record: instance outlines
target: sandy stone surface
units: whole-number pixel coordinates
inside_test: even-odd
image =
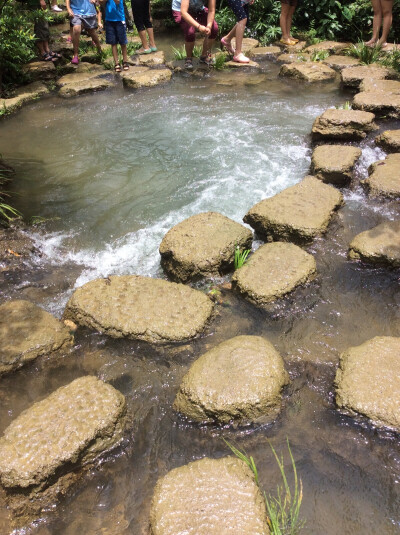
[[[108,73],[103,69],[100,71],[96,69],[94,71],[78,72],[68,74],[60,78],[57,83],[61,88],[58,93],[59,96],[63,98],[68,98],[91,92],[107,89],[115,85],[115,81],[109,78],[103,76]]]
[[[150,525],[151,535],[221,535],[225,534],[244,535],[269,535],[269,530],[267,525],[265,504],[260,491],[255,482],[253,474],[243,461],[232,457],[227,457],[216,460],[205,458],[175,469],[159,480],[155,488],[150,511]]]
[[[265,239],[305,242],[326,231],[334,211],[343,204],[343,198],[340,192],[333,187],[322,183],[317,177],[307,176],[299,183],[286,189],[274,196],[255,204],[244,217],[244,221],[254,228],[257,234]]]
[[[280,55],[281,51],[280,47],[274,46],[268,46],[264,47],[257,47],[252,49],[250,53],[251,58],[252,58],[256,61],[269,58],[272,57],[276,57]]]
[[[354,167],[362,152],[359,148],[350,146],[340,145],[322,145],[315,148],[312,156],[311,167],[311,173],[318,178],[325,182],[337,185],[344,185],[350,182],[351,180]]]
[[[51,79],[55,78],[57,73],[55,65],[53,62],[36,61],[26,64],[23,68],[23,72],[29,76],[32,81],[45,80]]]
[[[311,53],[315,51],[327,51],[331,54],[339,54],[343,52],[347,48],[348,48],[350,43],[346,43],[331,41],[325,41],[309,46],[304,51]]]
[[[360,87],[360,92],[380,92],[389,93],[393,94],[400,95],[400,82],[395,80],[388,80],[384,79],[382,80],[370,79],[366,78],[361,82]]]
[[[43,400],[38,402],[20,414],[8,427],[0,440],[0,481],[4,487],[27,487],[39,485],[55,474],[60,467],[70,464],[70,469],[75,465],[80,465],[92,460],[102,453],[114,447],[122,438],[123,425],[121,419],[125,411],[125,399],[122,394],[109,385],[92,376],[87,376],[76,379],[66,386],[60,388]]]
[[[280,54],[277,58],[277,61],[281,63],[285,63],[289,64],[297,62],[311,61],[310,56],[309,54],[303,53],[282,53],[284,54]]]
[[[94,280],[77,289],[68,302],[63,317],[84,326],[98,330],[116,338],[124,337],[143,340],[154,343],[163,343],[187,340],[194,337],[202,331],[210,318],[213,310],[213,303],[205,294],[184,285],[147,277],[131,275],[127,276],[112,276],[108,278]]]
[[[259,47],[259,42],[257,39],[251,38],[243,38],[242,45],[242,51],[245,55],[250,54],[251,51],[258,47]],[[236,41],[234,37],[232,40],[232,45],[234,49],[236,45]]]
[[[225,63],[225,65],[229,68],[247,69],[250,68],[258,68],[260,67],[258,63],[252,60],[251,60],[247,63],[239,63],[232,60]]]
[[[360,61],[358,59],[348,56],[336,55],[332,55],[323,61],[324,64],[333,69],[337,71],[341,71],[345,68],[355,66],[360,64]]]
[[[390,78],[392,75],[390,70],[384,67],[376,65],[361,65],[359,66],[351,67],[344,69],[341,72],[343,86],[350,87],[358,88],[362,82],[366,79],[382,80],[383,79]]]
[[[78,84],[87,80],[96,79],[102,75],[109,74],[109,71],[106,71],[102,66],[91,64],[86,63],[78,66],[75,72],[67,74],[63,76],[57,80],[57,86],[61,87],[72,84]]]
[[[279,75],[293,78],[310,83],[314,83],[331,81],[336,78],[336,73],[334,70],[323,64],[318,62],[297,62],[299,63],[286,64],[282,65]]]
[[[269,341],[259,336],[238,336],[220,344],[200,357],[192,365],[183,379],[173,407],[191,420],[203,423],[217,422],[223,424],[233,421],[248,423],[264,416],[273,417],[280,411],[281,394],[282,388],[289,380],[282,358]]]
[[[400,152],[400,130],[386,130],[380,135],[375,139],[376,144],[381,147],[387,152]]]
[[[262,306],[283,297],[300,285],[308,281],[316,273],[316,263],[313,257],[294,244],[281,242],[273,242],[260,247],[241,268],[236,271],[232,279],[233,284],[243,296],[256,305]]]
[[[352,105],[354,109],[373,112],[376,116],[389,116],[395,118],[400,118],[400,94],[387,93],[385,92],[379,91],[377,92],[362,92],[355,95]]]
[[[369,195],[396,198],[400,197],[400,153],[393,153],[395,154],[390,154],[383,160],[378,161],[372,164],[369,168],[370,176],[361,182],[369,189]]]
[[[145,67],[135,67],[126,72],[123,72],[121,76],[123,81],[124,86],[137,89],[143,87],[153,87],[159,84],[170,81],[172,74],[171,69],[152,69]]]
[[[56,351],[68,348],[73,342],[73,338],[70,334],[68,329],[63,323],[41,308],[34,304],[23,300],[15,300],[6,302],[0,306],[0,375],[18,369],[28,362],[42,355],[50,355]]]
[[[146,54],[137,55],[133,56],[134,58],[138,60],[139,65],[150,66],[154,66],[161,65],[165,64],[165,55],[163,51],[159,50],[158,51],[150,54],[144,55]]]
[[[315,120],[312,129],[312,136],[314,140],[332,139],[339,140],[356,140],[365,138],[368,132],[375,130],[378,128],[374,122],[375,117],[374,114],[366,111],[338,109],[328,109],[320,116]]]
[[[239,246],[240,250],[251,249],[252,235],[251,231],[242,225],[217,212],[207,212],[192,216],[178,224],[168,231],[162,241],[159,249],[161,256],[161,263],[164,270],[175,280],[185,282],[190,279],[221,274],[233,268],[234,262],[235,247]]]
[[[336,402],[339,408],[347,411],[351,414],[365,416],[370,419],[372,423],[380,427],[388,427],[400,431],[400,338],[382,336],[373,338],[358,346],[349,348],[341,355],[339,368],[337,372],[335,381],[336,387]]]
[[[28,102],[36,99],[50,92],[46,85],[41,82],[37,81],[22,87],[18,88],[15,92],[15,96],[11,98],[4,99],[0,99],[0,107],[7,110],[7,112],[11,113],[17,110],[24,104]]]
[[[383,263],[395,267],[400,267],[400,221],[387,221],[369,230],[362,232],[355,237],[350,244],[349,254],[350,258],[359,259],[372,263]]]

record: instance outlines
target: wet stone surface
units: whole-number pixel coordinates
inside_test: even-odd
[[[368,135],[366,134],[378,128],[374,122],[375,117],[373,113],[356,110],[328,109],[320,116],[315,119],[312,129],[312,136],[315,141],[326,139],[342,140],[363,139]]]
[[[320,145],[313,151],[311,166],[311,173],[318,178],[325,182],[337,185],[343,185],[349,183],[352,178],[354,166],[362,153],[360,148],[342,145]]]
[[[383,161],[381,160],[374,163],[369,167],[369,177],[361,182],[366,186],[371,196],[378,196],[394,198],[400,197],[400,182],[399,178],[400,160],[400,153],[395,153],[393,154],[389,154]]]
[[[314,83],[331,81],[336,78],[336,72],[328,66],[315,62],[298,62],[300,63],[286,64],[283,65],[280,72],[280,76],[286,76],[310,83]]]
[[[167,82],[171,79],[172,73],[170,69],[152,69],[142,66],[144,67],[135,67],[122,74],[123,85],[126,87],[138,89],[142,87],[153,87],[161,83]]]
[[[365,65],[361,66],[357,66],[344,69],[341,72],[343,86],[358,88],[364,80],[381,80],[389,78],[392,76],[392,71],[384,67],[379,66],[375,65]]]
[[[375,139],[376,144],[381,147],[387,152],[400,152],[400,130],[386,130],[380,135]]]
[[[350,244],[349,253],[350,258],[357,259],[361,259],[364,261],[375,264],[386,264],[395,267],[400,267],[400,221],[387,221],[369,230],[362,232],[355,237]]]

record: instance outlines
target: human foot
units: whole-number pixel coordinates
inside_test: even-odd
[[[77,65],[79,64],[79,60],[78,56],[74,56],[71,61],[71,64]]]
[[[377,43],[377,41],[372,39],[364,43],[365,45],[366,46],[371,47],[375,47]]]
[[[150,54],[152,52],[151,48],[146,48],[142,47],[136,51],[136,54],[142,55],[145,54]]]
[[[226,40],[227,39],[223,37],[222,39],[221,37],[221,44],[230,54],[234,55],[235,53],[235,51],[232,46],[230,41]]]
[[[296,44],[296,42],[290,38],[284,39],[285,38],[281,38],[279,42],[282,44],[289,46],[292,46]]]
[[[250,62],[250,59],[247,57],[242,53],[238,54],[233,57],[233,61],[239,63],[246,64]]]
[[[193,62],[192,58],[187,58],[184,64],[184,68],[188,70],[194,69],[193,68]]]

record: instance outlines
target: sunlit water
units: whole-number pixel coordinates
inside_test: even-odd
[[[157,479],[170,469],[206,455],[217,457],[228,454],[222,436],[239,444],[257,459],[262,486],[272,493],[279,477],[267,439],[282,453],[288,436],[304,486],[303,515],[307,523],[304,533],[316,535],[393,535],[400,532],[400,456],[398,435],[373,430],[368,424],[339,414],[334,407],[333,381],[340,351],[378,335],[400,336],[398,272],[347,261],[347,247],[354,234],[400,215],[397,203],[370,200],[358,184],[369,164],[385,155],[372,144],[373,135],[361,144],[364,153],[357,167],[357,178],[352,187],[343,191],[346,203],[331,223],[328,233],[306,249],[317,258],[318,279],[265,311],[258,310],[227,290],[218,316],[202,337],[188,344],[156,349],[144,343],[108,339],[95,333],[79,332],[73,352],[63,358],[40,360],[0,381],[0,432],[26,407],[74,378],[90,373],[107,380],[126,395],[134,423],[123,447],[58,506],[56,515],[45,516],[42,524],[32,529],[35,535],[147,535],[150,500]],[[314,118],[328,108],[349,99],[334,86],[313,88],[279,81],[276,66],[268,64],[263,74],[221,73],[205,79],[178,77],[166,87],[137,92],[124,92],[121,88],[64,102],[54,97],[27,106],[17,116],[1,123],[1,153],[18,170],[13,189],[18,192],[17,205],[27,218],[38,215],[54,219],[38,230],[32,230],[39,252],[22,274],[8,275],[0,285],[1,299],[28,298],[60,316],[72,289],[94,278],[114,274],[163,275],[159,265],[158,247],[165,232],[180,220],[202,211],[216,210],[240,222],[251,205],[299,181],[309,170],[311,151],[309,135]],[[285,393],[282,414],[274,424],[237,430],[190,425],[173,412],[172,403],[179,384],[189,365],[204,351],[237,334],[266,335],[283,356],[293,382]],[[0,519],[7,526],[4,512]]]

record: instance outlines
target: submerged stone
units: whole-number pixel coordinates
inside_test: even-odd
[[[369,169],[370,176],[361,183],[368,188],[370,196],[378,196],[396,198],[400,197],[400,153],[393,153],[395,154],[390,154],[383,160],[378,161],[372,164]]]
[[[341,355],[339,368],[337,372],[335,381],[336,389],[336,402],[339,408],[343,409],[353,415],[359,414],[368,418],[376,425],[380,427],[388,427],[400,431],[400,338],[396,337],[380,336],[369,340],[359,346],[349,348]]]
[[[363,92],[356,94],[353,100],[353,108],[365,111],[369,111],[373,113],[377,116],[387,116],[395,118],[400,118],[400,94],[395,94],[379,91],[375,92]]]
[[[349,254],[350,258],[357,259],[372,263],[383,263],[395,267],[400,267],[400,221],[387,221],[369,230],[362,232],[355,237],[350,244]]]
[[[318,235],[326,231],[334,211],[343,204],[343,198],[340,192],[331,186],[324,184],[314,176],[307,176],[299,183],[284,190],[271,198],[262,201],[253,206],[245,216],[244,221],[254,228],[257,234],[266,239],[303,242],[310,241]]]
[[[168,231],[162,241],[159,249],[161,256],[161,264],[165,271],[175,280],[185,282],[190,279],[221,274],[233,268],[236,245],[242,250],[251,248],[252,240],[252,232],[242,225],[216,212],[207,212],[192,216],[178,224]]]
[[[174,469],[158,481],[153,496],[150,513],[150,527],[152,535],[181,535],[185,534],[206,535],[219,535],[231,533],[235,535],[269,535],[265,503],[251,470],[242,460],[232,457],[226,457],[217,460],[205,458]]]
[[[315,120],[312,129],[312,136],[314,140],[328,139],[347,140],[355,139],[355,140],[365,138],[368,132],[375,130],[378,128],[374,122],[375,117],[374,114],[366,111],[338,109],[328,109],[320,116]]]
[[[315,148],[312,156],[311,167],[312,174],[325,182],[331,183],[335,185],[343,185],[350,182],[355,164],[363,152],[356,147],[341,145],[322,145]]]
[[[276,416],[280,409],[282,387],[289,382],[282,358],[269,341],[259,336],[238,336],[220,344],[203,355],[194,362],[183,379],[174,403],[174,408],[192,420],[202,423],[217,422],[223,424],[231,422],[248,423],[263,417],[272,418]]]
[[[210,318],[213,310],[213,303],[205,294],[184,285],[153,278],[133,275],[126,275],[94,280],[77,289],[68,302],[63,317],[84,326],[97,330],[116,338],[124,337],[143,340],[154,343],[166,343],[186,340],[194,337],[202,331]]]
[[[147,67],[135,67],[121,74],[124,86],[138,89],[142,87],[152,87],[170,80],[172,76],[171,70],[166,68],[162,69],[151,69]]]
[[[73,343],[73,338],[65,325],[46,311],[34,304],[23,300],[13,300],[0,306],[0,375],[18,369],[26,363],[43,355],[50,355],[58,350],[65,349]]]
[[[282,53],[284,54],[280,54],[277,58],[277,61],[281,63],[286,63],[291,64],[296,62],[300,62],[311,61],[310,56],[309,54],[305,53]]]
[[[379,146],[383,148],[387,152],[400,152],[400,130],[389,130],[385,131],[375,139],[375,143]]]
[[[316,273],[316,263],[313,256],[304,251],[299,247],[290,243],[274,242],[261,246],[242,267],[235,272],[232,281],[237,289],[243,296],[256,305],[263,306],[284,296],[292,291],[298,286],[308,281]]]
[[[57,475],[60,468],[65,466],[69,470],[95,459],[102,453],[111,449],[121,440],[123,431],[122,418],[125,412],[125,397],[111,386],[92,376],[79,378],[55,391],[51,395],[22,412],[8,427],[0,440],[0,481],[5,488],[24,488],[42,486],[48,479]]]
[[[282,65],[279,75],[293,78],[310,83],[325,82],[334,80],[336,77],[336,72],[327,66],[317,62],[300,62]]]
[[[381,80],[389,78],[393,75],[391,70],[384,67],[375,64],[371,65],[362,65],[343,69],[341,73],[343,85],[347,87],[353,87],[358,88],[362,82],[366,79],[371,80]]]

